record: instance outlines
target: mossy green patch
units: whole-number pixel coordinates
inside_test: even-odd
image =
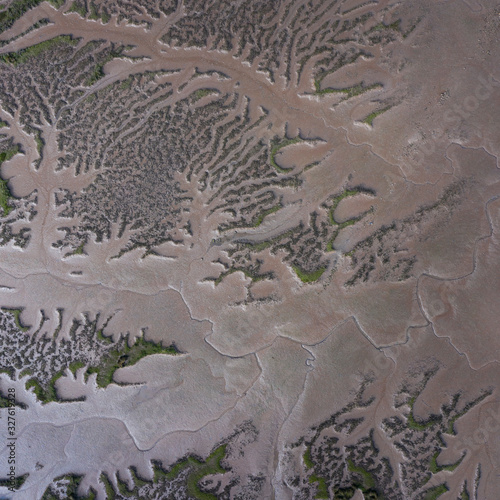
[[[256,282],[273,277],[270,273],[259,273],[258,270],[241,267],[233,267],[222,273],[218,278],[214,280],[214,284],[216,285],[220,284],[225,277],[236,272],[242,272],[244,275],[252,280],[252,282]]]
[[[45,394],[43,389],[41,385],[37,380],[33,379],[29,379],[26,383],[25,386],[26,390],[28,390],[33,387],[34,388],[34,392],[38,399],[41,401]]]
[[[114,373],[120,368],[136,364],[140,359],[153,354],[161,354],[174,355],[180,353],[174,345],[166,347],[147,341],[142,338],[138,338],[134,344],[130,347],[126,341],[123,348],[110,349],[105,358],[100,360],[99,364],[94,364],[86,360],[74,360],[68,367],[71,372],[75,375],[78,370],[87,366],[84,376],[86,381],[91,374],[96,374],[97,385],[103,389],[113,382]],[[38,400],[44,404],[52,402],[60,401],[55,385],[58,379],[65,375],[65,369],[60,369],[48,382],[43,384],[37,379],[33,377],[28,380],[25,385],[26,389],[32,388]],[[96,335],[100,336],[108,342],[113,342],[111,338],[103,336],[101,330]]]
[[[266,210],[257,216],[257,217],[253,223],[253,227],[257,227],[261,225],[265,217],[269,215],[278,211],[282,207],[281,203],[276,205]]]
[[[66,0],[48,0],[48,2],[52,5],[57,9],[58,9],[61,7],[65,4]]]
[[[5,216],[9,215],[9,214],[12,209],[9,205],[9,201],[13,196],[9,188],[8,189],[8,184],[5,180],[0,178],[0,206],[3,210],[3,215]]]
[[[259,252],[271,246],[273,242],[271,241],[262,241],[264,242],[260,242],[252,246],[254,252]]]
[[[352,498],[355,494],[356,493],[356,489],[352,487],[348,487],[346,488],[335,488],[334,491],[334,499],[337,500],[348,500]]]
[[[200,99],[204,97],[218,92],[216,89],[212,89],[207,88],[203,89],[199,89],[195,91],[192,95],[193,95],[193,101],[195,102]]]
[[[286,173],[293,169],[282,168],[276,163],[275,158],[276,154],[278,154],[280,150],[290,145],[298,143],[304,141],[299,137],[292,138],[290,139],[285,137],[281,139],[275,138],[271,141],[270,160],[271,165],[278,171],[281,173]]]
[[[110,344],[113,343],[113,340],[111,336],[104,335],[104,333],[103,329],[101,329],[97,331],[97,338],[102,342]]]
[[[356,466],[352,460],[349,458],[347,462],[349,471],[360,475],[363,481],[363,485],[365,489],[373,489],[375,486],[375,481],[371,473],[364,468],[360,466]]]
[[[277,243],[281,240],[291,237],[294,233],[300,230],[300,226],[291,229],[283,233],[278,235],[271,239],[263,241],[256,243],[250,243],[252,242],[242,244],[243,247],[251,249],[252,252],[259,252],[263,250],[272,246]]]
[[[89,489],[89,492],[87,496],[79,498],[79,500],[96,500],[97,498],[97,492],[91,486]]]
[[[441,452],[441,450],[437,450],[431,458],[429,466],[429,469],[432,474],[436,474],[444,470],[449,471],[454,471],[461,463],[465,455],[464,455],[456,462],[452,464],[440,466],[437,463],[437,458]]]
[[[40,4],[44,0],[14,0],[4,11],[0,12],[0,33],[8,29],[20,18],[28,11]]]
[[[14,379],[16,373],[14,367],[10,366],[8,367],[6,367],[0,368],[0,374],[2,373],[7,375],[10,377],[8,378]]]
[[[20,319],[20,316],[24,308],[0,308],[5,312],[11,313],[14,317],[14,319],[16,326],[19,330],[23,332],[27,332],[30,328],[29,326],[23,325]]]
[[[374,111],[365,117],[362,121],[362,122],[367,124],[372,127],[373,126],[373,122],[375,118],[385,112],[391,108],[391,106],[387,106],[387,107],[377,110]]]
[[[9,204],[9,200],[14,197],[11,192],[8,186],[8,182],[0,177],[0,206],[3,211],[3,215],[6,216],[11,212],[12,208]],[[16,145],[5,150],[0,153],[0,166],[4,162],[9,160],[20,151],[19,147],[20,146]]]
[[[88,496],[84,497],[77,495],[77,491],[83,477],[79,475],[73,474],[68,474],[66,475],[57,477],[52,481],[57,482],[61,482],[65,490],[64,492],[65,498],[77,498],[83,500],[93,500],[95,497],[95,492],[92,488]],[[57,500],[61,497],[58,494],[57,496],[52,492],[52,488],[49,486],[40,500]]]
[[[422,500],[435,500],[442,495],[448,491],[449,489],[446,484],[447,483],[443,483],[443,484],[433,487],[425,491]]]
[[[123,80],[120,84],[120,88],[121,90],[125,90],[131,88],[132,82],[132,78],[130,77],[125,80]]]
[[[76,376],[77,371],[82,368],[86,366],[86,364],[82,361],[75,361],[69,365],[69,370]]]
[[[347,99],[357,96],[374,89],[383,87],[382,84],[378,83],[367,86],[365,86],[363,82],[354,86],[336,89],[334,88],[329,88],[321,89],[320,84],[315,82],[315,93],[318,95],[322,95],[335,93],[339,93],[344,94],[346,100]]]
[[[176,347],[172,345],[167,347],[147,341],[142,338],[138,338],[131,348],[126,342],[125,347],[122,351],[116,350],[109,352],[107,357],[101,365],[97,366],[90,366],[87,371],[92,370],[88,373],[97,373],[97,385],[103,389],[113,382],[113,374],[120,368],[136,364],[140,359],[153,354],[162,354],[175,355],[179,353]]]
[[[113,486],[110,480],[107,475],[108,474],[102,473],[100,477],[100,481],[104,484],[106,495],[106,500],[112,500],[116,498],[116,494]]]
[[[400,26],[401,20],[398,19],[398,20],[394,22],[389,24],[379,23],[371,28],[368,32],[381,31],[386,30],[401,31]]]
[[[316,499],[328,499],[329,497],[328,487],[327,486],[326,481],[324,478],[317,476],[313,474],[309,478],[309,482],[310,484],[317,483],[317,489],[316,493],[314,497]]]
[[[89,7],[90,11],[88,18],[91,20],[98,20],[100,17],[97,7],[94,2],[90,2],[90,3]]]
[[[14,480],[14,484],[12,485],[10,478],[0,478],[0,487],[7,487],[7,488],[11,487],[15,489],[16,490],[20,488],[24,483],[28,477],[29,475],[30,474],[25,474],[20,476],[16,476]]]
[[[102,10],[101,16],[101,20],[103,24],[107,24],[110,21],[111,17],[107,10],[104,7]]]
[[[471,409],[490,395],[491,395],[491,391],[485,391],[482,395],[467,404],[463,410],[455,415],[449,420],[447,429],[444,433],[454,435],[456,434],[454,427],[455,422],[464,415]]]
[[[331,252],[335,250],[334,246],[334,242],[338,235],[339,231],[340,230],[338,230],[334,232],[332,236],[329,240],[326,245],[326,252]]]
[[[43,148],[45,144],[45,143],[41,135],[41,131],[39,130],[37,130],[35,136],[35,142],[37,147],[37,151],[40,157],[42,156]]]
[[[217,500],[216,496],[210,493],[204,492],[199,488],[199,481],[208,475],[220,473],[225,473],[226,469],[221,464],[221,462],[225,456],[226,452],[226,445],[221,445],[211,453],[204,463],[193,459],[193,470],[188,474],[187,481],[187,494],[199,500]]]
[[[318,165],[319,165],[320,162],[318,161],[316,161],[312,163],[305,166],[304,168],[304,172],[305,172],[313,168]]]
[[[307,447],[307,448],[303,455],[303,460],[305,465],[307,469],[312,469],[314,466],[311,455],[311,451],[310,447]]]
[[[226,454],[226,445],[221,445],[214,450],[205,460],[190,456],[173,465],[168,472],[164,470],[160,463],[152,461],[154,474],[152,480],[146,480],[139,477],[136,470],[133,466],[129,469],[133,480],[133,486],[131,491],[126,483],[117,477],[118,493],[115,489],[115,487],[106,474],[102,474],[100,480],[103,484],[106,492],[106,498],[109,500],[117,497],[131,499],[144,498],[144,493],[139,491],[143,486],[150,485],[155,485],[159,483],[171,482],[177,479],[180,474],[186,472],[185,478],[188,497],[197,500],[217,500],[216,496],[210,493],[202,491],[199,485],[200,481],[205,477],[212,474],[222,474],[227,471],[221,463]]]
[[[17,400],[12,400],[0,394],[0,408],[9,408],[13,406],[14,406],[18,407],[22,409],[26,409],[27,405]]]
[[[15,145],[15,146],[1,152],[0,153],[0,164],[11,159],[11,158],[19,152],[20,152],[19,145]]]
[[[87,14],[87,9],[85,3],[77,0],[73,2],[71,6],[68,10],[68,12],[74,12],[78,13],[81,17],[85,18]]]
[[[186,469],[189,469],[186,480],[187,484],[187,491],[189,496],[201,500],[216,500],[217,496],[200,490],[199,485],[200,480],[204,477],[208,475],[226,472],[226,468],[222,467],[221,463],[226,453],[226,445],[222,445],[215,449],[212,453],[204,462],[192,457],[188,457],[172,466],[165,476],[167,480],[172,481],[182,472]]]
[[[74,38],[70,35],[61,35],[51,39],[29,47],[16,52],[5,53],[0,56],[0,61],[16,66],[28,62],[29,60],[38,56],[44,52],[55,47],[63,45],[69,45],[73,46],[77,45],[80,39]]]
[[[470,500],[470,496],[468,492],[467,485],[467,481],[465,481],[460,495],[460,500]]]
[[[407,421],[408,427],[415,430],[422,431],[434,425],[439,422],[440,418],[439,416],[431,416],[428,420],[424,422],[420,422],[415,419],[413,413],[413,408],[416,400],[416,396],[414,396],[409,400],[408,404],[410,408],[410,411],[407,417]]]
[[[74,251],[69,253],[69,255],[82,255],[85,253],[84,250],[85,242],[82,242]]]
[[[127,493],[131,491],[130,490],[127,482],[122,480],[121,479],[119,474],[116,475],[116,480],[118,488],[118,491],[121,495],[126,497]]]
[[[137,469],[133,466],[132,465],[129,469],[134,484],[136,488],[139,488],[146,485],[151,483],[152,482],[139,476]]]
[[[24,386],[27,390],[33,387],[36,396],[38,400],[44,403],[54,402],[58,401],[57,390],[56,392],[55,384],[59,378],[60,378],[65,374],[61,371],[53,376],[45,387],[42,386],[39,381],[34,378],[29,379]]]
[[[363,191],[359,189],[346,189],[338,195],[333,198],[332,206],[330,208],[328,213],[329,219],[331,225],[336,227],[336,229],[332,235],[327,243],[326,248],[326,252],[330,252],[336,249],[334,247],[334,242],[338,235],[341,230],[349,226],[353,225],[366,215],[366,213],[356,217],[347,220],[343,222],[338,222],[335,218],[334,214],[340,202],[345,198],[353,196]]]
[[[106,63],[117,57],[121,55],[123,51],[123,47],[111,51],[108,55],[94,67],[92,73],[89,77],[85,82],[85,86],[91,86],[103,77],[105,76],[103,69]]]
[[[322,276],[326,269],[326,266],[323,266],[311,272],[307,272],[303,270],[299,267],[295,265],[292,265],[293,270],[302,282],[307,283],[315,282]]]
[[[329,211],[329,220],[332,225],[340,225],[334,218],[334,213],[339,204],[344,198],[354,196],[360,193],[359,189],[346,189],[338,195],[333,198],[333,202],[331,207]]]

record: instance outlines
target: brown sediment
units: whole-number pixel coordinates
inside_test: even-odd
[[[496,335],[498,182],[496,38],[499,12],[486,4],[474,13],[465,2],[394,6],[386,2],[345,2],[337,9],[313,1],[301,15],[300,2],[285,2],[261,21],[213,34],[222,16],[194,19],[198,8],[180,4],[175,12],[137,10],[126,14],[118,2],[107,5],[112,14],[107,23],[41,3],[1,35],[0,56],[69,34],[79,44],[56,48],[23,65],[6,65],[1,120],[7,121],[0,144],[19,143],[23,152],[2,165],[2,179],[9,179],[12,213],[1,221],[0,307],[5,308],[5,326],[36,349],[44,335],[69,340],[87,319],[115,343],[122,336],[178,347],[179,356],[149,355],[132,366],[117,368],[108,387],[100,388],[84,366],[61,363],[54,386],[60,400],[41,406],[33,390],[24,390],[28,375],[15,372],[18,390],[28,407],[21,423],[22,470],[30,473],[25,495],[44,490],[59,473],[84,474],[83,489],[93,486],[104,495],[100,472],[106,472],[117,490],[116,472],[133,486],[132,465],[142,478],[153,478],[151,460],[161,461],[166,470],[187,454],[207,458],[220,443],[227,443],[226,470],[210,482],[218,494],[255,498],[314,498],[324,479],[329,490],[354,484],[354,499],[368,492],[359,490],[360,451],[370,438],[378,464],[390,463],[401,490],[369,473],[387,498],[412,498],[446,480],[450,497],[460,497],[465,478],[471,499],[479,463],[482,469],[477,498],[493,497],[499,460],[495,436],[479,443],[497,414],[498,340]],[[336,426],[324,424],[324,438],[340,440],[338,465],[346,474],[340,482],[318,462],[311,468],[303,457],[318,426],[343,409]],[[401,419],[406,437],[418,436],[429,446],[410,457],[387,429],[393,415]],[[438,439],[432,418],[445,422],[447,407],[458,392],[457,417],[442,442]],[[61,75],[57,92],[49,86],[57,65],[75,68],[71,75]],[[258,44],[245,36],[253,29],[272,29]],[[327,57],[336,51],[347,58],[337,67]],[[51,23],[16,38],[44,17]],[[363,419],[352,431],[342,426],[348,418]],[[43,457],[44,442],[54,441],[53,456]],[[465,449],[467,453],[455,470],[438,469],[459,461]],[[222,43],[229,31],[234,38],[232,45]],[[250,40],[239,53],[238,38]],[[96,446],[82,445],[91,433]],[[428,477],[426,486],[411,481]],[[57,460],[68,457],[65,469]],[[37,453],[27,451],[33,440]]]

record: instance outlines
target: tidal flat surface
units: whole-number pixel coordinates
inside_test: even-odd
[[[500,488],[500,345],[496,317],[499,307],[500,135],[500,9],[493,0],[418,1],[231,0],[4,0],[0,2],[0,402],[1,426],[0,497],[18,500],[83,498],[92,499],[300,500],[305,499],[496,499]]]

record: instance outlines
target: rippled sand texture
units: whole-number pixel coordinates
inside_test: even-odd
[[[494,1],[343,1],[117,0],[30,2],[0,1],[0,318],[0,371],[2,456],[7,456],[8,389],[16,388],[16,482],[9,491],[7,459],[0,461],[1,495],[15,499],[113,498],[240,499],[495,499],[500,488],[499,309],[499,205],[500,10]]]

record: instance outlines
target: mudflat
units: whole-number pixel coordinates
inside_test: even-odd
[[[500,486],[500,370],[498,238],[500,214],[499,126],[500,90],[500,8],[491,0],[408,1],[230,0],[0,0],[0,399],[1,427],[0,496],[15,499],[322,499],[495,499]]]

